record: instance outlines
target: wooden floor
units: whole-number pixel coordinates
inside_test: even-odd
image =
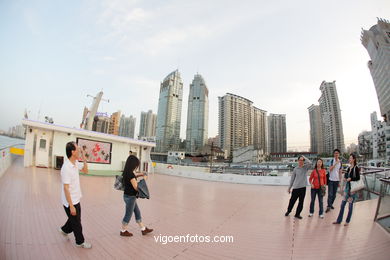
[[[85,238],[94,245],[92,249],[75,248],[73,234],[70,240],[65,240],[57,230],[67,219],[60,201],[60,184],[59,171],[51,169],[23,168],[21,159],[18,159],[0,179],[0,259],[204,259],[390,259],[390,235],[372,220],[376,206],[376,201],[357,202],[351,223],[348,227],[331,225],[337,216],[341,199],[336,200],[336,210],[326,214],[325,219],[319,219],[317,213],[313,218],[308,218],[309,193],[307,193],[303,213],[304,219],[298,221],[293,218],[284,216],[289,197],[285,187],[235,184],[202,181],[156,174],[149,178],[150,200],[138,200],[145,224],[156,231],[148,236],[142,236],[132,218],[130,231],[135,235],[130,238],[119,237],[119,231],[124,211],[124,204],[121,192],[113,190],[113,177],[80,176],[83,194],[82,203],[82,221]],[[185,235],[193,236],[220,235],[234,236],[234,243],[169,243],[165,245],[155,242],[154,236]]]

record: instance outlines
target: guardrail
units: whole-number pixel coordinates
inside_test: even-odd
[[[17,158],[17,155],[13,155],[16,154],[20,154],[21,153],[20,148],[16,148],[15,146],[20,146],[25,144],[14,144],[16,145],[12,145],[0,148],[0,177],[2,177],[2,176],[5,172],[11,165],[13,161]]]
[[[379,224],[386,230],[390,233],[390,177],[386,177],[388,178],[381,178],[380,181],[381,182],[380,191],[377,207],[374,220]]]
[[[370,168],[362,167],[362,170],[361,175],[364,179],[365,184],[366,186],[364,195],[365,199],[371,199],[373,198],[372,194],[375,197],[380,195],[381,186],[381,182],[380,179],[390,177],[390,169],[386,168]]]

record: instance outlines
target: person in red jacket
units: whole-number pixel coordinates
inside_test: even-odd
[[[324,218],[323,211],[323,199],[324,195],[323,191],[327,190],[325,188],[321,189],[321,186],[323,186],[327,185],[326,175],[326,171],[324,168],[323,160],[319,157],[316,162],[315,167],[311,173],[309,180],[309,182],[311,185],[311,197],[310,210],[309,217],[312,217],[314,213],[314,206],[316,195],[318,195],[319,207],[319,216],[320,218]]]

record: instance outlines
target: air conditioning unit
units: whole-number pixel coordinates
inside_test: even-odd
[[[64,162],[64,157],[62,156],[55,156],[55,169],[60,170]]]

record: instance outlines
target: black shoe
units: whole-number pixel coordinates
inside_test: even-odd
[[[298,215],[294,216],[295,218],[302,219],[303,217],[299,215],[297,216]]]
[[[331,207],[332,211],[334,208],[332,205]]]
[[[286,212],[285,215],[285,216],[289,216],[290,212]]]
[[[327,213],[332,209],[329,207],[328,206],[325,212],[326,213]]]

